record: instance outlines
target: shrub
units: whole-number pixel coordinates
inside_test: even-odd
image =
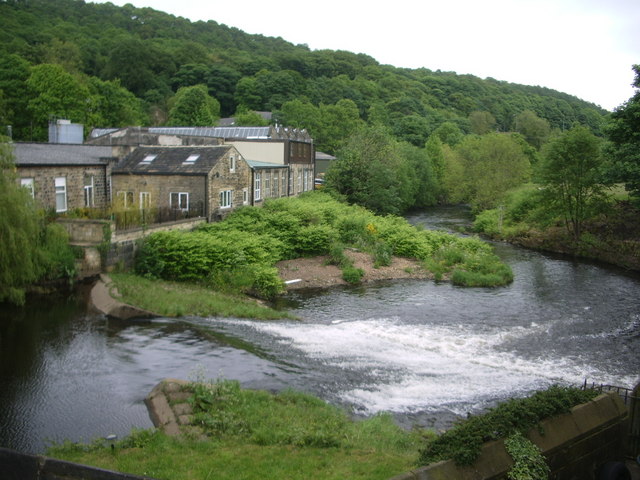
[[[351,266],[343,267],[342,274],[342,278],[349,283],[356,284],[360,282],[364,274],[364,272],[362,269]]]

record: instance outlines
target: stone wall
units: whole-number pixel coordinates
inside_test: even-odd
[[[109,165],[95,166],[19,166],[18,171],[18,178],[34,178],[34,198],[45,208],[56,208],[55,183],[55,177],[64,177],[66,181],[67,211],[85,207],[85,180],[93,176],[94,190],[93,194],[94,202],[94,207],[105,207],[110,203],[109,192]]]
[[[539,446],[546,458],[551,470],[550,478],[557,480],[594,480],[599,467],[608,461],[624,460],[624,445],[628,429],[628,413],[624,404],[617,394],[602,394],[592,401],[573,408],[570,413],[542,421],[540,430],[535,428],[528,432],[529,439]],[[395,477],[391,480],[436,480],[445,479],[468,480],[500,480],[507,479],[507,473],[514,463],[504,447],[504,442],[501,440],[484,444],[480,458],[470,467],[457,467],[453,461],[442,461]]]

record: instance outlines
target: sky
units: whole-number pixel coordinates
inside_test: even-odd
[[[612,111],[634,95],[632,65],[640,63],[640,0],[388,0],[384,2],[355,0],[324,0],[320,2],[249,0],[234,2],[215,0],[110,0],[115,5],[133,4],[137,7],[148,7],[192,20],[210,20],[254,34],[278,37],[295,44],[306,44],[311,50],[332,49],[368,54],[380,63],[401,67],[448,71],[522,84],[543,86],[573,95]]]

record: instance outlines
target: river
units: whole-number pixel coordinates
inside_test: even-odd
[[[50,441],[85,441],[110,434],[125,435],[132,427],[145,428],[152,426],[142,399],[164,377],[238,379],[244,387],[277,390],[289,387],[313,393],[362,417],[389,410],[404,427],[416,424],[439,429],[448,427],[455,418],[486,408],[505,398],[523,395],[555,383],[574,385],[589,380],[632,388],[640,380],[640,276],[614,268],[531,251],[497,242],[495,251],[514,269],[515,281],[507,287],[492,289],[468,289],[430,281],[406,280],[361,287],[345,287],[289,295],[280,302],[303,320],[269,322],[215,318],[156,319],[143,322],[121,322],[87,311],[85,291],[80,290],[72,298],[30,303],[26,308],[4,309],[0,315],[0,446],[40,453]],[[441,208],[409,216],[407,220],[430,228],[455,229],[469,223],[468,213],[461,208]]]

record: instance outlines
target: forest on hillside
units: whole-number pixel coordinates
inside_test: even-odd
[[[240,122],[253,123],[259,121],[250,111],[271,111],[279,123],[309,130],[319,149],[335,154],[347,138],[361,126],[384,125],[395,138],[421,148],[442,124],[455,126],[462,134],[517,130],[517,117],[527,111],[546,121],[552,129],[566,130],[576,122],[587,126],[599,136],[607,111],[573,96],[545,88],[426,69],[406,69],[380,64],[370,56],[345,51],[315,50],[277,38],[253,35],[211,20],[194,22],[148,8],[87,3],[81,0],[5,0],[0,2],[0,125],[11,125],[14,140],[45,141],[49,118],[67,118],[88,128],[145,125],[211,124],[221,117],[236,115]]]

